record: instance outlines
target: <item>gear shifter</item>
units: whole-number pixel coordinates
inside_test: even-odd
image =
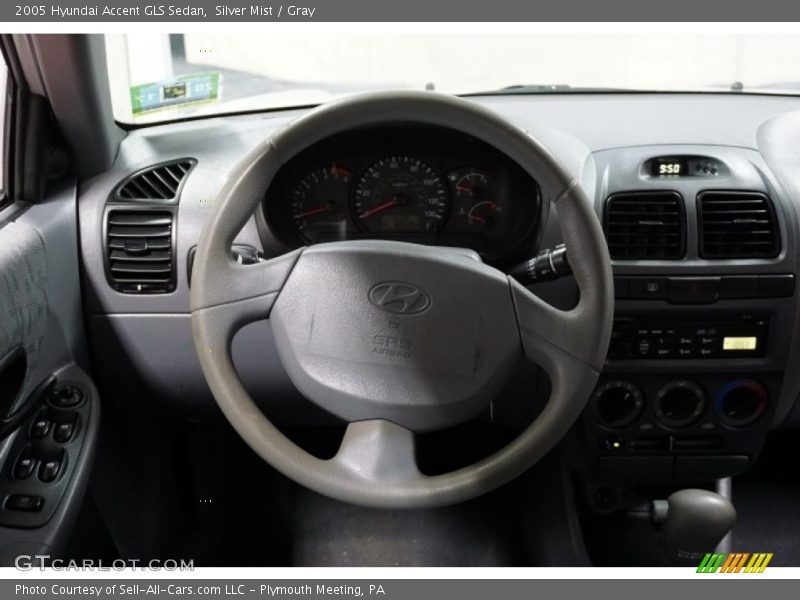
[[[712,552],[733,526],[736,520],[736,512],[731,502],[719,494],[710,491],[698,489],[685,489],[672,494],[665,500],[654,500],[652,507],[654,522],[662,524],[661,535],[671,565],[676,566],[697,565],[705,553]]]

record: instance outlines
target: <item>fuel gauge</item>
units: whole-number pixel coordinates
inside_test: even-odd
[[[501,186],[497,180],[483,170],[468,168],[452,171],[447,177],[453,191],[453,226],[461,229],[486,235],[491,235],[497,231],[503,223],[505,214],[502,202]]]

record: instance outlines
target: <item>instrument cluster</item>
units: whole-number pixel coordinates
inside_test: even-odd
[[[326,139],[295,157],[280,170],[265,199],[265,214],[267,225],[276,237],[288,245],[299,245],[359,238],[393,239],[427,244],[468,247],[488,258],[529,251],[534,247],[542,208],[537,184],[521,167],[489,145],[474,138],[442,128],[397,125],[356,131]]]

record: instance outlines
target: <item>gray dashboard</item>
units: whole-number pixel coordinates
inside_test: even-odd
[[[526,129],[543,142],[581,182],[602,217],[605,199],[615,192],[667,189],[677,191],[684,197],[687,219],[687,254],[681,261],[617,261],[614,275],[706,275],[758,273],[797,274],[798,174],[797,140],[800,135],[800,99],[788,97],[700,94],[560,94],[554,95],[474,98]],[[83,183],[79,191],[79,214],[85,307],[100,387],[128,383],[130,388],[184,412],[214,407],[195,356],[191,335],[187,260],[221,185],[237,163],[262,139],[304,111],[290,110],[177,123],[132,130],[123,142],[112,170]],[[182,188],[174,223],[177,272],[174,292],[163,294],[125,294],[114,290],[107,281],[104,236],[107,200],[121,181],[142,168],[187,156],[198,161]],[[694,201],[698,192],[709,188],[733,190],[742,189],[766,193],[775,204],[782,243],[778,257],[748,261],[706,261],[697,255]],[[796,295],[769,300],[724,300],[700,310],[701,315],[768,309],[773,320],[770,356],[748,359],[677,362],[673,361],[609,364],[610,373],[721,372],[742,370],[778,374],[799,358],[800,341],[793,336],[798,316]],[[255,399],[269,398],[270,415],[314,419],[313,408],[301,399],[284,373],[274,348],[268,323],[257,323],[242,330],[234,342],[234,361]],[[712,181],[643,178],[640,165],[651,156],[686,154],[714,157],[732,169]],[[235,241],[272,255],[287,249],[264,228],[264,214],[256,215]],[[774,390],[779,399],[771,423],[785,421],[800,391],[800,377],[790,371]],[[620,299],[618,309],[629,313],[669,311],[690,316],[698,307],[673,305],[663,301]],[[555,303],[570,304],[575,289],[563,283],[541,292]],[[556,241],[557,215],[551,213],[544,235],[545,243]]]

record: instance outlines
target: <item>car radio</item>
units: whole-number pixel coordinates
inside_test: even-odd
[[[747,314],[722,319],[697,317],[684,320],[665,320],[654,317],[635,316],[615,318],[608,357],[613,360],[626,359],[680,359],[749,358],[765,356],[769,321],[767,316]]]

